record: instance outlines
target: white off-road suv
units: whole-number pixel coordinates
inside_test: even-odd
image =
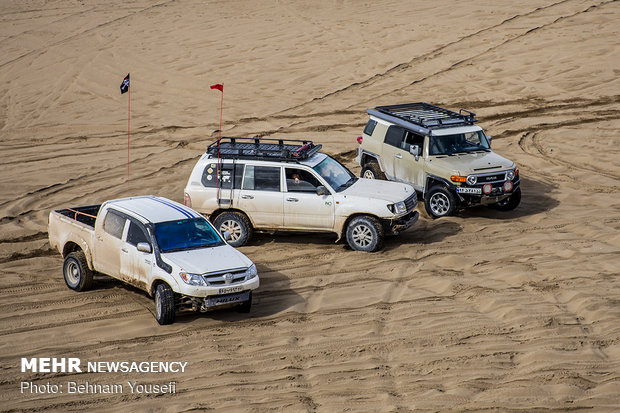
[[[336,233],[339,240],[343,235],[352,249],[363,251],[375,251],[381,248],[385,235],[396,234],[410,227],[418,218],[416,192],[411,185],[400,183],[388,183],[355,177],[348,169],[326,154],[319,152],[321,145],[316,145],[309,141],[282,139],[224,138],[211,144],[195,166],[185,187],[185,204],[208,216],[221,233],[231,233],[230,245],[242,246],[250,239],[253,230],[280,230],[330,232]]]
[[[358,137],[359,148],[356,160],[362,167],[361,177],[373,179],[385,179],[409,183],[419,192],[423,194],[426,210],[431,217],[436,218],[451,215],[459,208],[480,205],[487,205],[503,211],[512,210],[519,205],[521,198],[519,170],[513,162],[491,151],[491,140],[479,126],[473,125],[477,120],[474,113],[461,109],[458,113],[426,103],[419,102],[399,105],[382,106],[366,110],[370,117],[362,136]]]

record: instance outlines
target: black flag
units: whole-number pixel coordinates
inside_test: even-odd
[[[130,85],[130,74],[128,73],[126,77],[123,80],[123,81],[120,86],[121,94],[128,92]]]

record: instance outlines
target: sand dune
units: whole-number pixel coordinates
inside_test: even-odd
[[[3,157],[0,161],[0,409],[4,411],[198,411],[617,411],[620,404],[620,156],[618,131],[620,124],[620,8],[617,2],[588,0],[491,2],[302,1],[178,1],[94,2],[58,1],[0,2],[0,145]],[[365,109],[383,104],[423,101],[477,112],[482,127],[494,138],[494,150],[518,163],[522,176],[523,202],[512,214],[478,207],[435,222],[424,215],[412,229],[386,242],[385,250],[371,255],[350,250],[331,235],[261,234],[241,250],[257,263],[262,282],[250,317],[229,311],[181,315],[173,326],[158,326],[153,316],[153,303],[145,294],[101,275],[91,291],[75,294],[65,286],[61,272],[62,259],[47,243],[47,215],[54,208],[97,203],[116,197],[151,193],[182,201],[184,185],[195,162],[218,133],[220,98],[208,85],[225,83],[223,131],[225,135],[312,138],[358,173],[353,157],[366,118]],[[91,360],[181,360],[189,363],[186,372],[174,375],[21,373],[21,357],[63,357]],[[176,382],[176,394],[20,394],[20,382],[63,383],[71,380],[97,383]],[[131,72],[131,152],[127,182],[127,96],[117,90],[126,72]]]

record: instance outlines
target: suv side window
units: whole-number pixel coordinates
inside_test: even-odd
[[[108,210],[104,219],[103,229],[109,234],[117,238],[121,239],[125,223],[125,217],[124,217],[112,210]]]
[[[399,148],[401,148],[401,144],[403,143],[405,131],[403,128],[396,126],[390,126],[387,131],[384,142],[389,145]]]
[[[150,243],[142,227],[133,221],[130,221],[130,225],[128,230],[127,239],[127,243],[131,244],[136,247],[139,242],[143,242]]]
[[[418,145],[421,149],[423,148],[424,140],[424,136],[415,133],[410,131],[406,131],[405,140],[404,140],[402,145],[402,149],[409,151],[411,145]]]
[[[321,184],[315,176],[311,173],[307,171],[302,169],[290,168],[285,168],[286,181],[287,187],[287,192],[316,192],[316,188]]]
[[[250,190],[274,191],[279,192],[280,190],[280,167],[272,167],[264,166],[246,165],[243,183],[243,189]]]
[[[371,120],[368,121],[363,132],[367,135],[372,136],[372,135],[377,124],[377,122],[371,119]]]
[[[219,187],[223,189],[231,189],[232,182],[234,177],[234,189],[240,189],[243,175],[244,164],[235,164],[234,173],[233,172],[233,164],[229,163],[223,163],[221,166]],[[218,186],[216,179],[217,169],[217,163],[211,163],[206,165],[201,178],[202,184],[206,187],[212,187],[214,188]]]

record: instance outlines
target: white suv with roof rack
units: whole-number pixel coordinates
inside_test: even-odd
[[[344,236],[352,249],[363,251],[375,251],[381,248],[385,235],[398,234],[413,225],[418,218],[416,192],[412,186],[400,183],[384,183],[355,177],[348,169],[326,154],[319,152],[321,145],[316,145],[310,141],[285,139],[223,138],[212,143],[194,167],[185,189],[185,204],[208,216],[221,233],[231,233],[230,245],[241,246],[247,243],[254,230],[331,232],[337,234],[338,240]]]
[[[487,205],[503,211],[512,210],[519,205],[521,198],[519,170],[513,162],[491,151],[491,140],[479,126],[473,125],[477,120],[474,113],[461,109],[458,113],[423,102],[398,105],[382,106],[366,110],[370,117],[362,136],[358,137],[359,148],[356,160],[362,167],[361,176],[370,179],[384,179],[409,183],[424,197],[426,211],[434,218],[451,215],[459,208],[480,205]]]

